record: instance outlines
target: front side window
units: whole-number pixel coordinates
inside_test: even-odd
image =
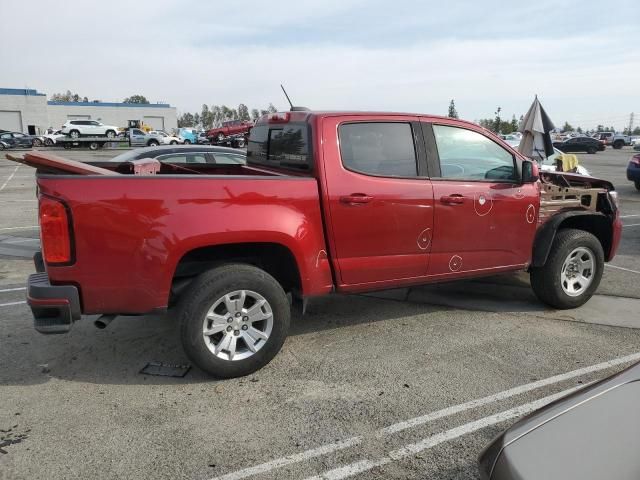
[[[213,153],[214,157],[217,164],[245,164],[245,157],[242,155],[226,153]]]
[[[417,177],[417,163],[412,128],[409,123],[393,122],[372,122],[370,123],[352,123],[340,125],[339,129],[340,151],[343,165],[347,169],[355,172],[369,175],[391,177]]]
[[[511,152],[479,133],[462,128],[438,125],[432,125],[440,161],[441,178],[468,180],[515,181],[516,177],[515,159]]]

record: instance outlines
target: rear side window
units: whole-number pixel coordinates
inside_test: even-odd
[[[412,129],[410,123],[360,123],[344,124],[339,127],[340,150],[343,165],[348,169],[360,173],[379,176],[394,177],[417,177],[417,169],[416,154]]]
[[[252,165],[259,165],[301,171],[312,171],[312,157],[310,153],[308,128],[307,124],[293,124],[258,125],[251,130],[247,150],[247,164]]]

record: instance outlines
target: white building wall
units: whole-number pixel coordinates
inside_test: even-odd
[[[0,94],[0,112],[20,112],[21,121],[22,121],[21,131],[26,133],[29,125],[34,125],[36,128],[36,133],[42,132],[48,127],[47,108],[47,98],[43,95],[26,95]],[[0,124],[0,129],[10,129],[4,127]],[[7,115],[7,119],[10,116],[15,117],[14,115]],[[13,128],[13,124],[9,127]]]
[[[153,121],[145,122],[155,127],[160,123],[164,123],[164,129],[169,132],[177,128],[177,115],[175,107],[126,106],[125,104],[110,104],[104,105],[91,103],[74,105],[67,103],[59,104],[49,103],[48,108],[48,115],[50,126],[57,128],[61,127],[70,117],[81,118],[87,118],[87,116],[92,120],[99,120],[104,123],[124,128],[128,126],[128,120],[139,120],[144,122],[146,117],[151,117]]]

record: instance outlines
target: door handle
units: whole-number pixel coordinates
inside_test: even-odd
[[[446,195],[441,197],[440,200],[441,203],[451,205],[460,205],[464,203],[464,198],[462,195],[458,194],[453,194],[451,195]]]
[[[344,204],[351,205],[360,205],[368,203],[373,200],[373,197],[365,194],[359,193],[356,193],[340,197],[340,202]]]

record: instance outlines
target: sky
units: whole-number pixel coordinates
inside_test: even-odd
[[[264,108],[271,102],[283,111],[288,106],[278,86],[283,83],[294,103],[318,110],[366,110],[414,112],[446,115],[450,100],[454,98],[460,117],[470,120],[491,117],[500,105],[503,118],[524,114],[537,94],[554,123],[592,128],[599,124],[624,129],[633,111],[640,126],[640,11],[637,0],[619,0],[610,4],[588,0],[541,0],[529,2],[480,1],[296,0],[223,2],[215,1],[142,0],[97,2],[69,0],[61,2],[0,0],[0,44],[4,46],[0,71],[0,88],[34,88],[49,95],[70,90],[88,98],[117,102],[133,94],[142,94],[152,102],[168,102],[180,112],[200,111],[203,103]]]

